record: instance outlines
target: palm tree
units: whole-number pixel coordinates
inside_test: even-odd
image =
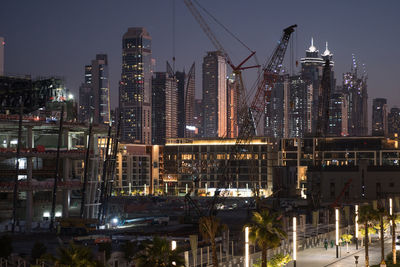
[[[249,237],[252,242],[257,244],[262,250],[262,267],[267,267],[267,249],[279,246],[282,238],[287,238],[287,233],[283,229],[283,223],[279,214],[270,212],[271,211],[267,209],[261,210],[263,211],[253,213],[252,222],[248,225],[250,232]]]
[[[134,259],[136,267],[143,267],[147,266],[158,267],[185,267],[184,258],[180,255],[181,251],[178,249],[172,250],[170,243],[166,239],[155,236],[151,242],[144,243],[143,249],[136,255]]]
[[[361,206],[360,209],[359,221],[360,223],[364,223],[365,235],[365,267],[369,267],[369,263],[368,244],[368,240],[369,236],[368,231],[369,226],[375,221],[379,220],[379,216],[376,210],[373,209],[371,205],[367,205],[365,206]]]
[[[392,214],[393,215],[388,215],[388,220],[391,221],[392,225],[392,252],[393,256],[392,263],[395,264],[397,263],[396,254],[396,224],[399,223],[400,223],[400,218],[398,215]]]
[[[91,249],[87,247],[76,245],[72,241],[68,247],[58,247],[58,258],[48,254],[47,258],[55,265],[52,266],[63,266],[86,267],[96,267],[103,266],[99,262],[95,260]]]
[[[199,231],[202,236],[204,240],[208,241],[211,243],[213,267],[218,267],[218,261],[216,247],[216,243],[215,239],[217,234],[226,229],[226,225],[220,223],[219,219],[218,219],[214,216],[204,216],[199,219]]]

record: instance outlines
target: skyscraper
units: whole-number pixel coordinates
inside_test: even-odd
[[[373,98],[372,117],[372,135],[375,136],[383,136],[387,134],[387,99],[383,98],[375,98],[374,100]]]
[[[194,115],[195,93],[195,63],[193,63],[188,73],[186,75],[185,71],[181,72],[177,71],[176,76],[178,92],[178,137],[182,138],[185,137],[194,137],[193,126]]]
[[[203,123],[204,137],[225,137],[227,134],[227,86],[226,77],[227,79],[226,61],[223,55],[220,51],[215,51],[213,52],[208,52],[206,56],[203,59],[203,64],[202,68],[203,74]]]
[[[108,76],[108,64],[107,55],[103,54],[97,54],[95,60],[92,60],[91,65],[85,65],[85,80],[79,90],[79,119],[81,122],[88,121],[91,116],[93,116],[93,123],[97,124],[110,123],[110,90]]]
[[[134,28],[128,28],[127,32],[123,35],[122,44],[122,70],[119,91],[119,109],[122,114],[121,133],[121,139],[125,142],[135,142],[147,144],[151,144],[151,90],[152,72],[151,49],[151,37],[144,27],[136,27]]]
[[[347,112],[348,110],[348,106],[347,97],[342,93],[341,86],[340,89],[335,92],[331,95],[329,109],[329,121],[328,136],[344,136],[348,135],[348,129],[347,131],[348,123],[348,116]]]
[[[307,97],[309,88],[304,80],[299,76],[290,76],[289,79],[289,87],[287,101],[285,101],[285,104],[287,112],[287,116],[285,116],[287,123],[285,123],[288,127],[286,137],[303,137],[308,133],[307,128]]]
[[[365,75],[359,77],[357,71],[357,64],[353,55],[353,63],[351,72],[343,74],[343,92],[348,98],[348,131],[350,136],[366,136],[368,133],[368,106],[367,79]]]
[[[186,83],[184,96],[185,100],[184,104],[185,116],[185,137],[192,137],[196,134],[193,127],[194,127],[194,119],[195,97],[195,63],[193,63],[187,75],[186,76]]]
[[[264,135],[277,138],[302,137],[309,133],[307,129],[308,118],[307,116],[309,112],[308,107],[309,96],[312,86],[307,84],[301,77],[297,75],[295,76],[283,75],[273,87],[271,93],[270,102],[267,102],[265,122]]]
[[[313,37],[311,39],[311,45],[307,51],[306,49],[306,57],[301,59],[301,74],[302,78],[307,84],[312,86],[312,101],[311,106],[312,110],[311,115],[311,123],[312,133],[315,133],[318,116],[318,91],[321,83],[322,71],[324,60],[319,55],[319,51],[314,45]]]
[[[391,137],[397,134],[398,137],[400,134],[400,108],[394,107],[392,108],[391,108],[390,112],[388,115],[388,133]]]
[[[289,88],[288,76],[280,76],[277,81],[274,85],[271,90],[270,101],[266,103],[266,113],[264,127],[264,135],[270,137],[280,138],[284,137],[285,129],[285,114],[288,114],[287,109],[284,104],[285,102],[285,96],[288,96],[288,86]]]
[[[174,138],[178,137],[178,97],[177,82],[170,64],[167,62],[167,72],[155,72],[155,76],[152,83],[152,133],[153,131],[152,140],[152,144],[164,145],[167,138]]]
[[[202,99],[195,99],[194,110],[194,119],[193,124],[196,128],[195,136],[202,137],[203,135],[203,111]]]
[[[4,52],[5,42],[3,37],[0,37],[0,76],[4,75]]]

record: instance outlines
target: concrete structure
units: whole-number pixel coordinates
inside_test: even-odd
[[[93,123],[98,124],[108,124],[110,121],[110,89],[108,77],[108,64],[107,55],[103,54],[97,54],[96,59],[92,60],[91,65],[85,65],[85,80],[79,90],[79,122],[88,122],[93,115]]]
[[[168,139],[164,151],[164,173],[162,177],[164,185],[167,183],[170,191],[185,194],[189,188],[194,188],[198,194],[208,195],[212,195],[217,187],[224,189],[224,194],[235,196],[239,195],[244,196],[251,196],[251,190],[258,187],[264,195],[270,195],[272,191],[272,172],[273,166],[277,164],[276,157],[276,146],[270,139],[258,137],[253,139],[250,143],[245,145],[241,153],[235,153],[235,139],[188,139]],[[235,159],[228,160],[231,157]]]
[[[0,37],[0,76],[3,76],[4,74],[4,54],[5,42],[3,37]]]
[[[387,135],[388,131],[387,118],[387,99],[383,98],[375,98],[374,100],[373,98],[372,115],[372,135],[375,136],[383,136]]]
[[[178,97],[177,82],[172,69],[167,61],[167,72],[156,72],[152,82],[152,133],[153,131],[152,140],[152,144],[164,145],[166,138],[176,138],[178,135]]]
[[[52,197],[52,192],[55,173],[55,166],[58,135],[58,124],[45,122],[42,118],[25,116],[23,122],[23,133],[21,141],[22,146],[20,160],[20,167],[18,179],[20,179],[17,215],[19,221],[25,221],[25,228],[28,232],[34,224],[49,220]],[[56,216],[67,217],[71,215],[79,215],[81,196],[78,190],[82,189],[83,166],[88,129],[85,125],[73,123],[64,123],[62,138],[62,145],[60,155],[60,168],[56,207]],[[3,115],[0,121],[0,164],[2,172],[0,174],[0,185],[1,197],[0,204],[3,208],[0,215],[2,221],[11,219],[13,183],[15,177],[16,147],[18,143],[18,121],[16,117]],[[107,127],[93,127],[93,134],[89,167],[88,185],[85,217],[95,217],[97,213],[94,203],[98,202],[99,176],[102,170],[102,144],[107,133]]]
[[[129,28],[127,32],[123,35],[122,44],[122,70],[119,91],[119,109],[122,114],[121,135],[122,140],[128,142],[136,142],[146,144],[151,144],[151,94],[152,71],[151,48],[151,37],[145,28]]]
[[[396,135],[399,136],[400,134],[400,108],[394,107],[392,108],[391,108],[390,112],[388,115],[388,132],[389,136],[393,136],[392,137]]]
[[[204,137],[226,137],[227,133],[227,86],[226,77],[227,79],[226,60],[220,51],[215,51],[213,52],[208,52],[206,56],[203,59],[203,117],[203,123]]]

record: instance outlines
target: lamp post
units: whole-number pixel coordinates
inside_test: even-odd
[[[335,216],[336,232],[336,258],[339,258],[339,209],[337,208],[335,208]]]
[[[297,222],[296,217],[293,217],[293,257],[294,263],[293,261],[294,265],[292,266],[296,267],[297,251]]]
[[[245,227],[245,267],[249,267],[249,227]]]
[[[177,248],[177,244],[175,240],[172,240],[171,243],[171,249],[172,251],[176,249]],[[176,262],[174,261],[173,260],[172,265],[176,266]]]
[[[358,234],[359,230],[358,221],[358,205],[355,205],[355,236],[356,246],[356,250],[358,250]]]

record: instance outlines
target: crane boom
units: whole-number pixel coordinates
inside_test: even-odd
[[[277,80],[282,67],[284,56],[288,46],[290,37],[297,25],[293,25],[283,30],[283,34],[270,59],[263,69],[263,71],[256,84],[256,88],[257,90],[250,106],[249,115],[247,110],[241,113],[242,118],[241,133],[237,140],[236,144],[248,143],[254,134],[261,118],[264,113],[266,103],[269,102],[272,87]]]
[[[184,0],[184,2],[187,7],[200,26],[211,42],[212,42],[216,49],[222,52],[228,64],[233,68],[234,68],[228,54],[227,53],[222,45],[216,37],[212,30],[211,29],[208,25],[203,17],[194,5],[192,1],[188,0]]]

